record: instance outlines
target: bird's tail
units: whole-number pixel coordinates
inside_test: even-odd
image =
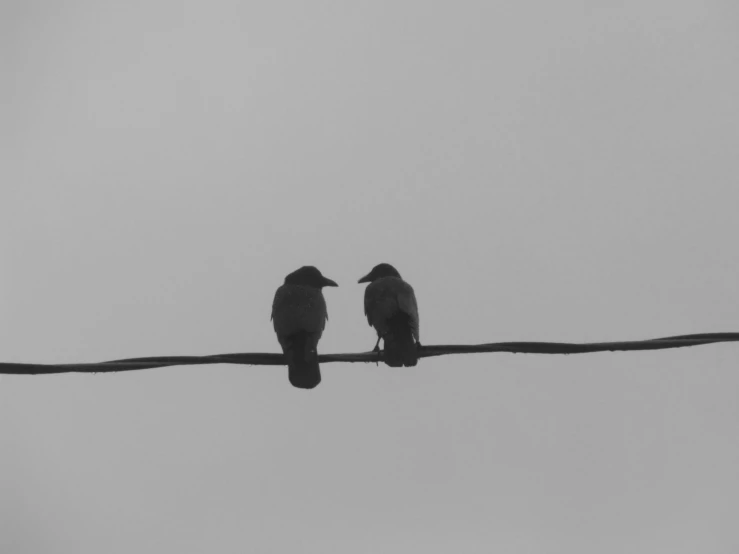
[[[288,364],[289,380],[292,385],[299,388],[310,389],[314,388],[321,382],[321,378],[317,352],[309,333],[303,332],[294,334],[290,338],[290,346],[285,352]]]
[[[416,342],[412,333],[410,320],[406,314],[399,313],[388,320],[389,331],[384,337],[384,360],[387,365],[392,367],[413,366],[417,365],[418,358]]]

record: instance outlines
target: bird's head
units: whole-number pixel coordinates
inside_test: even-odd
[[[336,282],[323,276],[319,270],[313,266],[304,266],[287,275],[284,282],[286,284],[310,286],[319,289],[326,286],[332,286],[336,287],[339,285]]]
[[[360,279],[357,283],[370,283],[378,279],[385,277],[396,277],[400,278],[400,273],[391,265],[386,263],[382,263],[377,265],[365,276]]]

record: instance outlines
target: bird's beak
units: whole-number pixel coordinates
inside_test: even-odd
[[[358,282],[359,283],[366,283],[371,282],[370,274],[367,274],[367,275],[361,278]]]
[[[329,286],[338,287],[338,284],[334,281],[330,279],[324,277],[323,285],[325,286]]]

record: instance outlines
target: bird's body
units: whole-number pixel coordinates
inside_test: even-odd
[[[364,311],[370,325],[375,328],[378,336],[378,347],[380,338],[384,340],[384,360],[387,365],[394,367],[417,365],[417,346],[420,342],[419,321],[417,303],[413,287],[401,278],[397,270],[388,264],[380,264],[358,282],[368,282],[364,298]]]
[[[318,270],[312,266],[305,266],[285,277],[285,283],[278,288],[273,301],[272,314],[273,325],[287,362],[290,382],[295,386],[301,388],[313,388],[319,384],[321,380],[317,348],[328,318],[326,303],[321,290],[322,286],[337,286],[335,282],[322,276]]]

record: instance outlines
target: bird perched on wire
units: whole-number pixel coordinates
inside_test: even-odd
[[[410,284],[403,280],[397,270],[391,264],[383,263],[374,267],[370,273],[360,279],[358,283],[369,283],[365,290],[364,301],[364,311],[370,325],[377,331],[378,340],[373,351],[379,351],[380,338],[384,340],[384,360],[387,365],[394,367],[415,366],[418,360],[417,349],[420,344],[418,307],[414,291]]]
[[[277,337],[287,360],[289,379],[294,387],[310,389],[315,387],[322,381],[318,362],[317,345],[328,319],[326,303],[321,289],[326,286],[338,286],[336,282],[323,276],[315,266],[303,266],[285,277],[284,284],[277,289],[273,303],[271,317]]]

